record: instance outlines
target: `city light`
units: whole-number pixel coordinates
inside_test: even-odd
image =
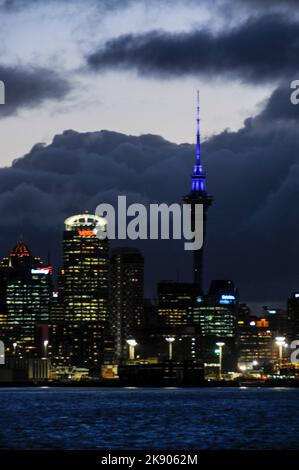
[[[222,300],[236,300],[235,296],[230,294],[222,294],[221,297]]]
[[[130,360],[134,360],[135,358],[135,348],[137,345],[138,344],[135,339],[128,339],[126,341],[129,347],[129,358]]]
[[[175,338],[173,337],[166,337],[165,339],[168,343],[168,354],[169,360],[172,360],[173,354],[173,343],[175,340]]]
[[[286,347],[285,338],[286,337],[280,336],[275,338],[277,347],[278,345],[279,353],[279,362],[280,366],[282,364],[283,354],[283,347]]]
[[[47,358],[47,350],[49,342],[48,340],[44,340],[43,344],[44,348],[44,358]]]
[[[222,359],[223,353],[222,355],[222,350],[225,345],[225,343],[223,342],[217,342],[216,345],[219,349],[219,380],[222,380]]]
[[[31,273],[34,274],[42,274],[44,275],[49,273],[49,270],[47,269],[31,269]]]

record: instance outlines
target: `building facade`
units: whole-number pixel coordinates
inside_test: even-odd
[[[223,354],[224,364],[226,369],[231,371],[235,369],[237,361],[236,338],[237,331],[238,297],[238,292],[232,280],[213,280],[207,295],[198,295],[190,311],[190,323],[198,327],[201,338],[200,345],[200,359],[209,364],[216,364],[218,361],[218,355],[217,343],[224,342]]]
[[[37,324],[40,322],[48,322],[50,315],[50,304],[52,292],[52,267],[48,265],[44,265],[39,258],[32,256],[30,250],[22,240],[16,246],[10,253],[8,258],[3,259],[0,265],[0,289],[2,320],[6,342],[9,351],[15,356],[36,355],[41,346],[37,344]]]
[[[182,283],[165,281],[158,283],[158,314],[163,321],[164,325],[172,327],[177,327],[186,326],[188,322],[189,309],[193,304],[197,291],[197,285],[192,283]]]
[[[63,244],[63,267],[59,276],[59,289],[57,293],[57,298],[52,300],[53,310],[51,317],[51,351],[54,363],[61,364],[71,364],[79,366],[100,366],[104,359],[104,334],[108,327],[109,277],[108,272],[109,264],[108,239],[100,239],[96,236],[97,230],[106,231],[106,219],[87,213],[73,216],[66,219]]]
[[[127,352],[128,346],[126,342],[127,340],[135,338],[139,331],[144,325],[143,315],[144,309],[144,259],[139,250],[131,248],[119,248],[113,250],[110,259],[110,274],[111,288],[110,317],[111,329],[115,342],[115,354],[117,362],[127,358]]]

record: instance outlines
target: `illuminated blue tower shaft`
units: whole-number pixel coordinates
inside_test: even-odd
[[[191,192],[186,196],[183,199],[185,203],[190,204],[191,208],[191,224],[193,232],[195,228],[195,208],[196,204],[203,204],[203,245],[201,249],[193,251],[193,281],[196,286],[199,295],[203,294],[203,253],[204,249],[208,209],[213,201],[213,197],[208,194],[206,190],[206,177],[201,164],[200,128],[200,116],[199,95],[197,91],[196,138],[196,162],[193,168],[193,172],[191,181]]]

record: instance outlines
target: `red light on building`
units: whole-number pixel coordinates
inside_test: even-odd
[[[82,229],[84,230],[78,230],[78,234],[83,237],[89,237],[94,236],[94,231],[92,230],[88,230],[84,229],[86,230]]]

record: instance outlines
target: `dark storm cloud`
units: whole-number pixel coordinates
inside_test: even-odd
[[[217,6],[229,5],[240,6],[244,4],[249,7],[261,9],[272,7],[274,8],[292,6],[298,6],[298,0],[214,0],[214,4]],[[181,2],[181,0],[91,0],[89,2],[109,9],[122,8],[132,4],[141,3],[165,5],[167,6],[172,4]],[[3,9],[12,10],[16,8],[24,7],[33,4],[57,3],[84,2],[84,0],[49,0],[46,2],[43,0],[0,0],[0,5]],[[210,0],[184,0],[185,5],[205,5],[212,6]]]
[[[5,104],[0,106],[0,118],[15,114],[20,108],[34,107],[39,105],[46,100],[56,100],[62,98],[70,91],[71,87],[70,83],[64,78],[53,71],[43,68],[32,67],[32,68],[13,67],[3,66],[0,65],[0,79],[5,83]]]
[[[291,103],[290,96],[295,90],[290,88],[290,82],[284,82],[281,86],[276,89],[271,96],[265,108],[259,117],[265,120],[271,119],[280,120],[288,119],[291,120],[299,120],[299,107],[295,106]],[[298,74],[296,78],[299,77],[299,74]]]
[[[215,34],[207,29],[195,30],[190,32],[174,33],[155,31],[142,34],[127,34],[108,41],[100,48],[87,58],[90,69],[99,70],[115,68],[122,69],[136,69],[139,73],[160,76],[181,76],[191,74],[198,76],[232,76],[252,82],[271,81],[294,74],[298,67],[299,45],[299,23],[289,20],[284,16],[268,15],[249,20],[235,28]]]
[[[291,107],[287,88],[275,91],[258,116],[246,120],[243,127],[236,132],[226,131],[214,136],[203,144],[202,150],[208,181],[208,190],[216,197],[209,213],[208,238],[206,267],[208,278],[234,278],[239,287],[243,299],[257,301],[266,299],[283,300],[292,289],[298,289],[299,230],[297,204],[299,197],[299,147],[298,124]],[[0,169],[0,237],[1,255],[5,254],[17,240],[21,232],[36,254],[47,255],[48,247],[52,249],[53,260],[58,264],[64,217],[88,209],[93,212],[98,204],[104,202],[115,202],[117,194],[127,194],[129,202],[178,202],[189,191],[191,170],[194,159],[194,146],[189,144],[175,145],[155,135],[131,136],[108,131],[81,133],[70,130],[55,136],[51,145],[38,144],[25,156],[15,161],[11,167]],[[146,258],[147,285],[153,286],[158,279],[190,279],[191,266],[190,255],[184,252],[181,241],[142,242]],[[286,101],[279,119],[278,112],[285,97]]]
[[[262,8],[276,7],[274,8],[280,7],[284,7],[289,6],[294,7],[292,6],[298,7],[298,0],[232,0],[233,2],[241,4],[243,3],[255,8]]]
[[[91,5],[97,6],[103,10],[111,11],[123,9],[135,4],[142,3],[149,5],[169,6],[175,3],[180,3],[180,0],[49,0],[45,2],[44,0],[0,0],[0,7],[3,11],[10,12],[37,5],[66,4],[84,5],[87,3]],[[185,0],[187,4],[193,4],[199,1],[197,0]],[[209,0],[202,0],[203,4]]]

